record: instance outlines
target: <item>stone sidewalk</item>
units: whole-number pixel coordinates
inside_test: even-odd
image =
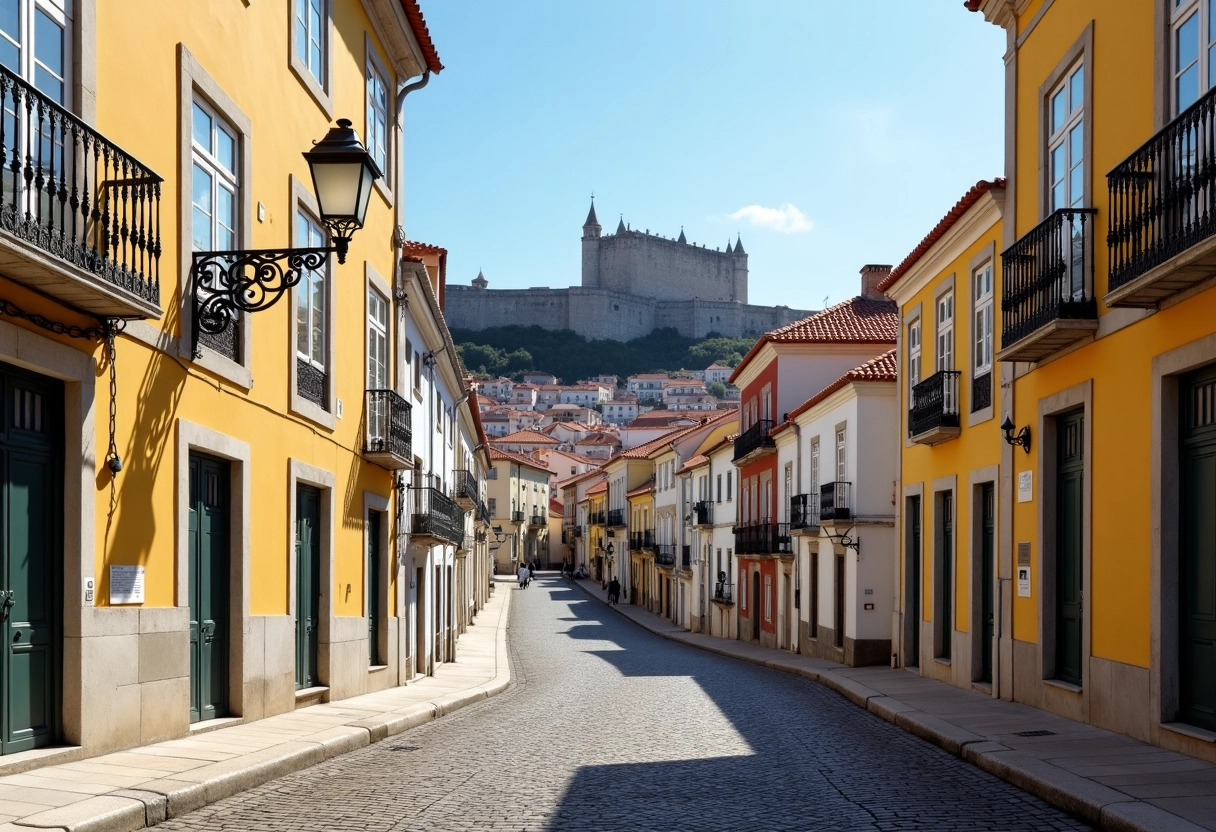
[[[962,689],[903,670],[886,667],[854,668],[743,642],[693,633],[643,608],[622,604],[612,608],[653,633],[705,650],[809,678],[836,691],[867,710],[1101,829],[1143,832],[1193,832],[1216,829],[1216,765],[1038,709]],[[595,598],[606,602],[606,594],[595,580],[579,580],[580,586]]]
[[[512,581],[501,582],[471,626],[458,638],[456,662],[440,665],[434,676],[423,677],[402,687],[312,706],[244,724],[238,723],[211,730],[200,730],[188,737],[0,777],[0,832],[30,832],[32,828],[65,830],[69,832],[126,832],[153,825],[311,765],[391,736],[503,691],[510,682],[507,647],[507,627]]]

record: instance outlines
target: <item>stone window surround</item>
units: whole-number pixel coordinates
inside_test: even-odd
[[[1084,67],[1082,116],[1085,132],[1083,149],[1085,169],[1083,179],[1084,195],[1082,201],[1082,207],[1094,206],[1092,180],[1095,174],[1092,148],[1093,142],[1093,80],[1094,26],[1092,19],[1080,36],[1064,54],[1060,61],[1039,87],[1037,100],[1039,107],[1038,189],[1039,217],[1044,219],[1051,213],[1049,149],[1050,135],[1050,98],[1053,91],[1079,63]]]
[[[394,307],[389,289],[389,285],[370,262],[364,261],[365,292],[364,299],[365,306],[364,315],[364,321],[370,321],[370,311],[367,307],[367,294],[373,291],[385,302],[388,318],[385,335],[386,339],[386,348],[390,354],[385,356],[386,372],[390,374],[388,385],[391,389],[395,389],[391,374],[395,368],[394,345],[392,318]],[[370,359],[370,349],[365,349],[364,387],[368,376],[368,363]]]
[[[924,331],[923,314],[923,302],[919,302],[907,308],[903,316],[902,324],[897,333],[897,356],[902,355],[908,347],[906,334],[909,326],[914,323],[920,322],[920,354],[921,365],[920,373],[922,378],[917,381],[923,380],[924,371],[923,358]],[[909,448],[915,445],[911,440],[909,417],[909,413],[911,409],[911,387],[901,383],[900,397],[906,397],[904,406],[900,408],[900,421],[904,447]],[[905,354],[899,367],[906,368],[908,364],[908,358]]]
[[[333,104],[330,92],[333,75],[333,33],[331,0],[320,0],[322,7],[321,11],[324,39],[322,46],[322,70],[325,77],[318,80],[299,57],[295,20],[297,1],[291,0],[286,4],[289,45],[289,65],[290,69],[324,114],[328,123],[333,120]]]
[[[974,334],[975,318],[974,278],[976,272],[986,264],[991,264],[993,271],[993,295],[992,300],[993,316],[991,337],[992,341],[992,376],[993,390],[988,407],[971,412],[971,391],[969,386],[967,393],[968,403],[966,421],[966,426],[970,427],[993,418],[997,393],[997,362],[995,357],[996,330],[1000,308],[996,277],[997,261],[995,239],[991,241],[972,257],[969,263],[968,272],[971,276],[971,317],[969,329],[971,349],[974,350],[975,332]],[[972,356],[968,378],[973,380],[974,361]]]
[[[956,274],[951,273],[935,286],[932,291],[934,311],[933,320],[934,331],[932,340],[934,356],[933,360],[934,373],[944,369],[956,369],[959,351],[958,347],[957,328],[958,294],[955,290]],[[948,293],[952,295],[952,307],[950,321],[950,329],[952,341],[952,358],[955,363],[955,367],[938,368],[939,355],[938,304]],[[922,376],[924,373],[924,353],[925,333],[922,325],[921,339],[922,355]]]
[[[326,392],[327,406],[323,408],[299,395],[297,376],[297,323],[295,294],[301,287],[294,288],[286,302],[290,303],[287,358],[288,362],[289,411],[332,431],[336,428],[335,409],[335,395],[337,377],[335,317],[336,291],[334,276],[334,259],[332,254],[327,258],[326,271],[326,330],[325,361],[327,379]],[[291,218],[287,246],[295,245],[294,231],[297,212],[302,210],[315,218],[321,214],[316,199],[301,180],[290,175],[290,194]]]
[[[330,643],[334,627],[333,596],[335,491],[336,476],[332,473],[289,456],[288,465],[288,543],[285,555],[288,563],[288,615],[294,621],[298,620],[296,592],[297,582],[297,491],[300,484],[316,487],[321,493],[321,518],[319,580],[318,647]],[[325,651],[318,649],[317,686],[326,687],[332,670],[323,659]],[[360,619],[365,627],[367,620]]]
[[[1057,416],[1082,408],[1084,416],[1082,494],[1083,510],[1082,529],[1092,529],[1093,440],[1093,379],[1087,380],[1040,399],[1038,405],[1036,457],[1039,482],[1037,514],[1038,527],[1036,531],[1039,556],[1034,567],[1034,580],[1039,589],[1038,617],[1040,678],[1051,688],[1078,694],[1089,699],[1083,689],[1091,653],[1091,603],[1083,606],[1081,650],[1083,686],[1079,687],[1055,679],[1056,628],[1055,623],[1056,520],[1055,497],[1057,430]],[[1092,533],[1082,539],[1082,598],[1091,598],[1092,562]]]
[[[389,519],[391,515],[390,498],[364,490],[362,499],[364,530],[364,553],[368,546],[366,517],[372,510],[381,514],[378,545],[379,561],[376,567],[379,573],[381,592],[378,601],[384,605],[376,621],[378,646],[377,663],[369,663],[369,671],[383,669],[388,665],[389,647],[389,621],[392,616],[388,603],[390,599],[388,589],[395,577],[392,551],[390,545]],[[363,617],[365,622],[374,615],[370,603],[370,582],[365,568],[363,584]],[[398,612],[404,609],[403,582],[398,580],[395,585],[396,590],[395,607]]]
[[[228,661],[229,672],[227,697],[231,715],[245,714],[245,672],[243,635],[249,632],[250,609],[251,541],[252,514],[251,449],[248,443],[184,419],[178,419],[175,451],[177,503],[176,512],[177,539],[174,572],[175,606],[188,616],[189,608],[189,538],[180,531],[189,528],[189,454],[194,450],[229,461],[229,495],[230,513],[228,585],[230,589]]]
[[[382,176],[374,181],[375,188],[390,208],[394,205],[394,191],[395,173],[398,163],[398,151],[399,141],[395,113],[397,84],[380,55],[370,34],[365,33],[365,66],[368,71],[374,68],[384,82],[386,89],[387,102],[386,123],[386,169],[382,171]],[[370,132],[365,122],[363,135],[365,139]],[[365,80],[365,119],[368,106]]]
[[[903,487],[904,511],[900,513],[900,537],[902,553],[901,566],[902,574],[901,578],[902,586],[900,612],[901,627],[899,652],[901,664],[905,667],[920,667],[922,657],[909,653],[918,629],[922,629],[923,615],[923,588],[924,576],[923,572],[924,528],[924,484],[920,482]],[[920,542],[921,564],[917,571],[921,578],[920,583],[913,585],[912,577],[913,571],[908,560],[911,540],[911,533],[908,527],[908,504],[913,499],[919,500],[921,519],[921,538]],[[921,611],[920,620],[913,620],[908,617],[909,599],[919,594]],[[923,647],[924,639],[918,639]]]
[[[949,625],[952,650],[956,634],[953,630],[957,608],[956,598],[958,591],[958,551],[959,531],[957,474],[934,479],[931,490],[932,499],[928,501],[929,517],[928,528],[932,529],[932,597],[930,607],[933,613],[932,648],[934,661],[948,666],[952,660],[952,655],[946,655],[943,651],[945,633],[943,628]],[[940,500],[946,494],[950,494],[952,525],[951,558],[952,598],[943,598],[944,571],[942,559],[939,555],[944,535]],[[922,562],[926,548],[922,544]],[[922,567],[922,582],[925,577]],[[926,503],[922,502],[922,513]],[[939,600],[943,606],[939,611]],[[943,616],[948,617],[947,621],[942,620]]]
[[[991,465],[970,471],[968,481],[971,497],[971,509],[967,516],[968,529],[967,538],[971,546],[969,591],[971,650],[971,670],[969,678],[971,682],[980,682],[983,622],[980,600],[983,596],[982,567],[979,558],[982,550],[981,537],[983,527],[982,508],[979,498],[982,485],[992,485],[994,503],[993,558],[994,638],[1000,639],[1001,610],[994,608],[1000,603],[999,590],[999,555],[997,547],[1000,531],[997,513],[999,497],[1000,465]],[[999,653],[995,642],[992,646],[993,663],[996,664]]]

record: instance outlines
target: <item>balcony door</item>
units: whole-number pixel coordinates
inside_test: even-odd
[[[229,629],[228,624],[230,511],[228,462],[192,453],[189,458],[189,499],[188,590],[190,613],[190,722],[198,722],[225,715],[227,698]]]
[[[982,485],[979,490],[980,548],[979,554],[980,606],[980,681],[991,683],[992,677],[995,607],[994,589],[995,585],[994,562],[995,521],[994,484],[990,482]]]
[[[321,492],[316,488],[304,485],[297,485],[296,542],[296,690],[319,686],[318,667],[320,568],[321,514]]]
[[[1049,204],[1050,212],[1067,209],[1077,209],[1084,206],[1086,189],[1085,172],[1085,67],[1079,62],[1065,73],[1064,77],[1050,94],[1048,100],[1050,131],[1048,140]],[[1067,269],[1060,277],[1059,296],[1079,300],[1084,297],[1084,228],[1081,214],[1073,214],[1064,227],[1067,233],[1060,236],[1061,258]]]
[[[1179,627],[1180,719],[1190,724],[1216,731],[1216,368],[1209,368],[1186,379],[1180,387],[1182,420],[1180,457],[1181,489],[1179,504],[1180,518]]]
[[[1083,516],[1083,460],[1084,415],[1081,410],[1059,417],[1057,430],[1056,523],[1056,588],[1055,605],[1056,637],[1055,678],[1076,685],[1082,685],[1083,576],[1082,570]]]

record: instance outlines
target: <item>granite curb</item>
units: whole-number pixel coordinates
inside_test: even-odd
[[[852,669],[822,660],[811,660],[791,653],[791,661],[747,654],[747,650],[733,649],[705,642],[708,637],[685,630],[655,626],[607,603],[585,581],[574,581],[587,593],[637,625],[657,635],[709,652],[807,678],[831,689],[848,700],[904,730],[930,742],[973,765],[1096,827],[1111,832],[1203,832],[1207,829],[1145,801],[997,743],[842,674]]]
[[[509,620],[510,595],[503,584],[504,597],[494,637],[493,677],[465,689],[449,692],[319,730],[302,732],[298,737],[228,759],[142,782],[131,788],[116,789],[0,824],[0,832],[29,832],[33,829],[53,829],[65,832],[131,832],[156,825],[283,776],[383,740],[506,691],[511,682],[505,635]],[[208,739],[222,744],[224,731],[258,725],[260,720],[208,732]],[[327,703],[359,710],[358,697]],[[27,776],[43,775],[49,782],[55,773],[49,768],[28,770]],[[131,748],[124,753],[148,753],[142,748]],[[391,688],[378,695],[392,694]]]

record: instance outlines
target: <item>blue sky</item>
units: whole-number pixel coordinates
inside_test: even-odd
[[[1003,32],[963,8],[961,0],[621,0],[609,4],[569,0],[421,0],[444,70],[406,100],[406,235],[448,248],[448,282],[466,284],[483,268],[491,288],[564,287],[580,282],[580,237],[592,190],[604,232],[614,231],[620,213],[634,227],[675,238],[683,227],[689,240],[722,248],[740,232],[749,257],[749,301],[815,309],[857,294],[862,264],[900,262],[973,182],[1002,174]]]

